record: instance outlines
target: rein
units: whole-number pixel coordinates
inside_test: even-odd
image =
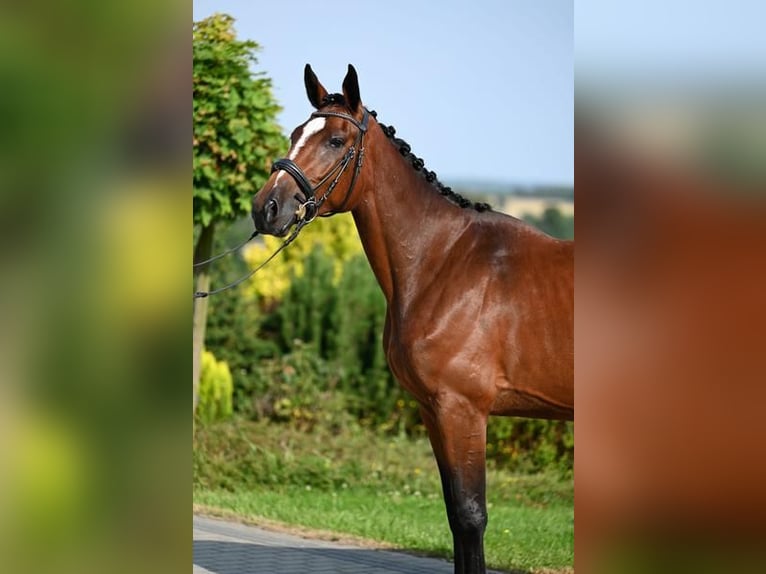
[[[296,217],[295,228],[279,248],[262,263],[242,277],[229,284],[211,291],[198,291],[194,293],[194,299],[205,298],[236,286],[251,277],[273,259],[279,253],[295,240],[303,227],[312,222],[317,216],[319,210],[332,193],[353,158],[357,158],[351,182],[339,210],[344,208],[352,193],[363,164],[364,152],[363,140],[367,131],[370,112],[365,107],[361,122],[349,115],[336,112],[313,112],[310,117],[336,117],[349,121],[357,127],[358,131],[354,144],[350,146],[344,155],[316,185],[312,185],[302,169],[289,158],[278,159],[272,164],[271,173],[281,170],[288,173],[294,180],[304,195],[305,201],[299,205],[295,213]],[[206,260],[193,264],[195,268],[207,264],[239,249],[259,234],[256,230],[242,243]],[[325,193],[317,200],[316,193],[335,173],[335,176]],[[321,217],[327,217],[338,212],[331,211]]]
[[[300,221],[291,234],[274,253],[269,256],[265,261],[249,272],[235,281],[217,289],[209,291],[198,291],[194,293],[194,299],[201,298],[205,298],[236,286],[251,277],[273,259],[280,252],[296,239],[300,231],[307,223],[306,221]],[[243,243],[205,261],[195,264],[195,267],[220,258],[240,248],[258,234],[257,230]]]
[[[219,259],[231,253],[240,249],[251,240],[257,236],[259,232],[254,231],[245,241],[215,256],[209,258],[203,261],[192,264],[194,268],[202,266],[211,262]]]

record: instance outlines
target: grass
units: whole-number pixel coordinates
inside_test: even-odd
[[[427,441],[385,437],[359,428],[351,432],[302,432],[286,426],[257,423],[239,423],[201,429],[195,439],[195,480],[194,503],[214,513],[224,511],[246,519],[261,519],[360,537],[395,547],[450,558],[452,545],[436,468]],[[509,570],[566,570],[573,565],[573,494],[571,481],[552,475],[513,475],[490,468],[488,475],[488,500],[489,522],[485,538],[485,550],[489,567]]]

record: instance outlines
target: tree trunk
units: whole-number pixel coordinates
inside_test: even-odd
[[[195,413],[199,399],[199,386],[201,371],[201,358],[204,345],[208,304],[208,297],[194,299],[193,318],[193,414]],[[212,224],[203,228],[198,239],[194,254],[194,262],[206,260],[211,256],[213,243],[214,229]],[[208,291],[210,287],[209,265],[205,265],[195,269],[196,285],[196,291]]]

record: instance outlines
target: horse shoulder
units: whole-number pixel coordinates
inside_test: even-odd
[[[490,267],[495,256],[487,251],[505,250],[497,243],[498,237],[494,236],[494,244],[481,238],[477,228],[469,226],[449,252],[444,254],[445,260],[431,260],[424,266],[419,288],[405,301],[395,301],[387,312],[383,341],[389,366],[402,385],[419,398],[432,398],[448,389],[463,389],[468,395],[476,392],[487,393],[486,385],[492,380],[491,369],[483,354],[492,336],[494,311],[484,310],[485,305],[496,306],[503,302],[494,295],[487,298],[487,290],[491,288],[495,271]],[[449,262],[450,257],[458,259],[459,263]]]

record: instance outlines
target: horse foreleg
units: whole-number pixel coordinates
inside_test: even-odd
[[[483,537],[487,522],[485,483],[486,416],[465,401],[456,399],[441,401],[437,406],[420,407],[421,415],[428,431],[441,476],[446,509],[453,540],[455,560],[455,574],[482,574],[486,573],[483,545]]]

